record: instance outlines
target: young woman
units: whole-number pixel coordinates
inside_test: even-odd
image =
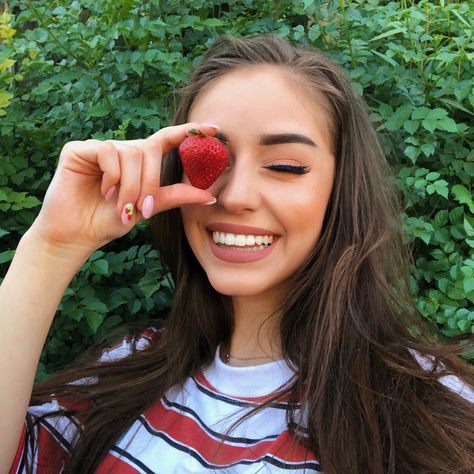
[[[0,423],[0,472],[129,473],[265,472],[386,473],[474,473],[474,378],[471,369],[458,358],[459,348],[437,346],[416,313],[408,294],[398,206],[387,181],[386,163],[363,105],[337,66],[316,50],[297,49],[273,37],[221,39],[213,46],[183,92],[173,126],[161,130],[147,139],[121,142],[88,140],[66,144],[37,220],[22,239],[0,291],[2,397]],[[176,282],[174,304],[164,328],[151,327],[114,348],[72,366],[31,391],[37,362],[57,305],[71,278],[94,250],[129,231],[137,221],[152,216],[158,247]],[[189,185],[176,149],[193,127],[220,138],[229,147],[230,165],[207,191]]]

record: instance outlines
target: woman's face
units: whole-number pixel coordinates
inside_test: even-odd
[[[219,124],[221,137],[228,143],[230,165],[208,190],[217,198],[217,203],[211,206],[197,205],[184,206],[181,210],[185,232],[191,248],[207,275],[212,286],[220,293],[233,296],[283,296],[288,289],[285,284],[308,257],[318,240],[333,184],[335,161],[330,140],[328,113],[324,99],[309,94],[304,86],[279,68],[272,66],[256,66],[231,72],[218,79],[199,95],[190,113],[189,121]]]

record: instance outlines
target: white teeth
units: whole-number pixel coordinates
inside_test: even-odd
[[[225,245],[233,246],[235,243],[235,235],[230,233],[227,233],[225,237]]]
[[[241,234],[240,234],[235,237],[235,245],[240,247],[244,247],[246,244],[246,236]]]
[[[273,243],[273,235],[264,235],[266,236],[258,235],[259,236],[252,235],[248,235],[228,233],[213,231],[212,235],[213,241],[217,244],[240,247],[244,247],[248,246],[253,248],[251,249],[262,249],[269,245]]]

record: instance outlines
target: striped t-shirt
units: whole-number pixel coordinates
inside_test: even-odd
[[[215,472],[235,474],[276,473],[320,473],[319,464],[313,453],[299,445],[289,433],[286,418],[287,405],[283,402],[275,406],[265,408],[238,424],[229,432],[234,423],[286,383],[294,374],[285,362],[277,361],[250,367],[234,367],[222,363],[217,351],[213,363],[203,371],[188,378],[182,388],[171,389],[164,397],[145,412],[140,415],[109,452],[96,470],[96,474],[114,473],[121,474],[150,473],[177,474]],[[10,474],[25,473],[25,457],[30,455],[27,447],[35,444],[34,474],[59,473],[71,447],[71,442],[80,422],[70,415],[44,418],[36,429],[30,431],[25,423],[19,447]],[[120,345],[102,355],[102,360],[113,360],[131,354],[132,341],[129,337]],[[30,417],[37,417],[62,408],[56,399],[47,404],[29,407],[28,412]],[[157,332],[153,329],[148,329],[137,342],[137,349],[143,348],[156,338]],[[59,455],[58,465],[53,466],[45,454],[51,449]]]

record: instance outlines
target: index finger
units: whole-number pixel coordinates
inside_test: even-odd
[[[149,137],[148,140],[153,140],[161,147],[162,155],[166,155],[174,148],[175,148],[188,136],[191,129],[196,129],[208,135],[214,135],[219,128],[217,125],[209,124],[203,124],[192,122],[191,122],[180,125],[165,127]]]

